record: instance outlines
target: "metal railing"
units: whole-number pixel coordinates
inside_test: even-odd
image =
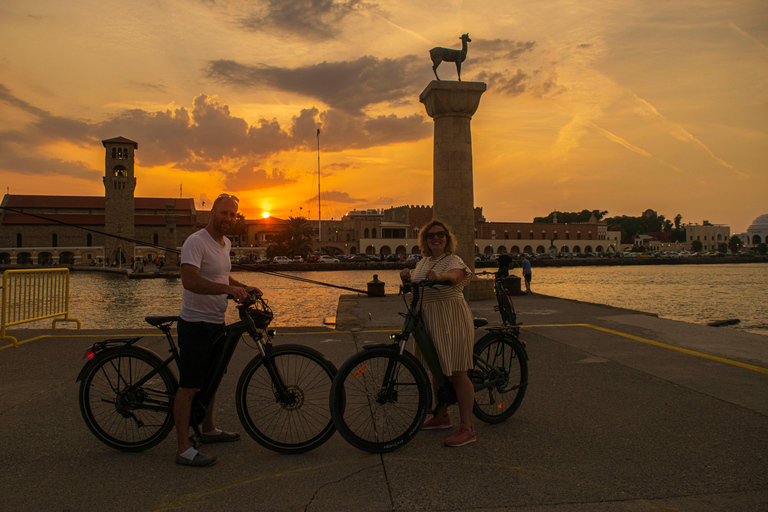
[[[65,268],[53,268],[55,269],[7,270],[3,273],[2,290],[2,311],[0,323],[0,340],[11,340],[14,347],[18,347],[18,340],[12,336],[6,336],[6,327],[64,315],[64,318],[55,318],[52,323],[52,329],[56,328],[56,322],[77,322],[77,330],[81,330],[81,324],[79,320],[69,318],[68,304],[69,300],[69,270]]]

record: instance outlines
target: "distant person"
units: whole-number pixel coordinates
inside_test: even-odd
[[[531,265],[524,252],[520,254],[520,262],[522,269],[525,285],[526,291],[521,294],[525,295],[531,292],[530,285],[532,277]]]
[[[448,280],[452,282],[452,286],[438,286],[434,288],[425,288],[422,293],[422,315],[427,332],[432,339],[439,358],[443,373],[449,377],[455,389],[458,400],[460,423],[457,431],[443,442],[449,447],[459,447],[476,441],[476,434],[472,422],[472,412],[474,401],[474,387],[466,372],[473,367],[474,323],[472,313],[462,293],[463,288],[470,282],[473,273],[455,253],[456,241],[448,226],[437,220],[433,220],[420,230],[418,240],[423,257],[412,272],[405,268],[400,274],[403,283],[431,280]],[[453,426],[446,407],[441,407],[437,413],[423,423],[421,428],[425,430],[436,429],[449,429]],[[433,377],[433,390],[437,395],[437,384]],[[417,349],[417,356],[422,357]]]
[[[181,257],[181,274],[183,289],[183,303],[178,324],[179,367],[180,381],[174,401],[174,418],[178,442],[176,464],[199,467],[213,465],[217,458],[206,456],[192,447],[189,438],[189,426],[193,397],[198,390],[205,385],[214,351],[215,342],[223,332],[225,325],[225,314],[228,304],[227,294],[239,302],[247,298],[251,292],[262,293],[259,289],[236,281],[230,274],[231,266],[229,255],[231,244],[227,237],[235,223],[239,200],[233,196],[222,194],[213,202],[209,223],[205,228],[189,236],[182,246]],[[220,430],[215,427],[213,415],[216,402],[212,399],[201,427],[202,443],[232,442],[239,439],[239,434]]]
[[[511,257],[507,254],[502,254],[498,259],[498,266],[499,268],[498,273],[498,277],[509,277],[509,272],[510,266],[513,261]]]

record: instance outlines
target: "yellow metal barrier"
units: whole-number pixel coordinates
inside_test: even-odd
[[[2,311],[0,327],[0,340],[12,340],[14,347],[18,347],[18,340],[14,337],[6,335],[6,327],[63,315],[65,317],[53,319],[52,329],[56,328],[56,322],[77,322],[77,330],[81,329],[80,320],[68,318],[69,286],[69,270],[65,268],[55,269],[7,270],[3,273],[2,292]]]

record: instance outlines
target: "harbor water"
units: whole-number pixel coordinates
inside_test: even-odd
[[[593,267],[533,268],[532,290],[536,293],[632,309],[656,314],[660,317],[702,324],[725,319],[739,319],[740,323],[730,328],[768,335],[768,309],[765,304],[768,287],[768,264],[748,264],[623,266]],[[70,288],[70,316],[79,319],[85,329],[118,329],[147,327],[144,316],[178,314],[181,304],[181,281],[177,279],[128,279],[123,275],[94,272],[72,272]],[[235,272],[233,276],[240,281],[260,287],[274,310],[275,318],[272,326],[321,326],[325,318],[334,316],[340,295],[354,292],[276,277],[256,272]],[[399,287],[399,270],[350,270],[314,272],[285,272],[304,278],[364,290],[375,273],[384,282],[386,294],[397,294]],[[47,328],[51,321],[43,321],[23,325],[18,328]],[[227,322],[236,320],[236,310],[229,307]],[[514,269],[513,274],[520,275],[520,269]],[[527,300],[526,296],[514,300]]]

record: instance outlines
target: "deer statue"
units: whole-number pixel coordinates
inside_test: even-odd
[[[461,81],[460,72],[461,68],[461,64],[466,58],[468,47],[467,43],[472,41],[467,34],[463,34],[460,39],[462,40],[462,49],[458,50],[449,48],[437,47],[430,49],[430,56],[433,63],[433,71],[438,81],[440,81],[436,71],[437,68],[443,61],[448,62],[455,62],[457,68],[458,80]]]

